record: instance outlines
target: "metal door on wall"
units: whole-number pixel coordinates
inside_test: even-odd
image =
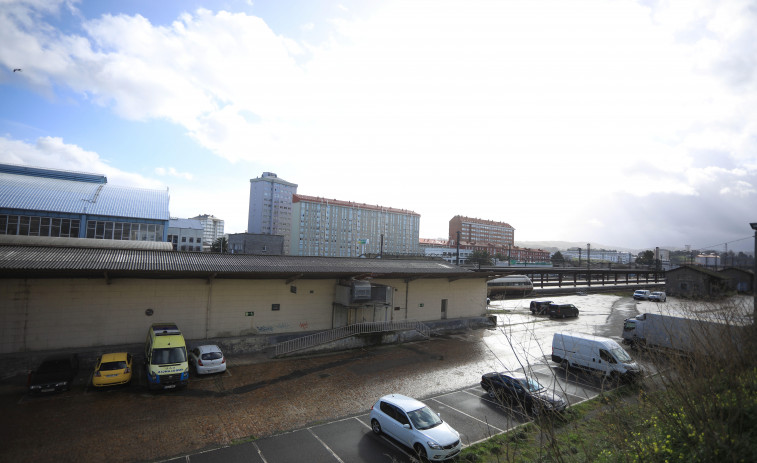
[[[441,302],[441,319],[447,319],[447,310],[448,300],[446,299],[442,299]]]

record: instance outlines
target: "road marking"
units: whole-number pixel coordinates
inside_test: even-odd
[[[372,430],[371,426],[370,426],[367,424],[357,416],[353,417],[353,418],[366,427]],[[360,415],[363,416],[365,415]]]
[[[263,462],[264,463],[268,463],[263,454],[261,450],[254,441],[252,444],[256,450],[260,457]]]
[[[485,421],[479,419],[460,410],[442,402],[439,400],[435,398],[434,398],[430,400],[433,400],[457,412],[486,425],[499,431],[500,432],[504,432],[504,431],[492,425]]]
[[[344,463],[334,451],[322,440],[318,437],[312,429],[313,428],[308,428],[308,431],[320,442],[323,447],[327,449],[329,453],[331,453],[334,458],[341,463]]]

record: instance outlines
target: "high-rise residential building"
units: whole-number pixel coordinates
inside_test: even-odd
[[[507,223],[466,217],[457,215],[449,221],[449,239],[452,244],[457,243],[459,231],[459,241],[480,246],[489,244],[495,247],[510,246],[514,246],[514,228]]]
[[[203,246],[206,251],[210,250],[215,240],[224,236],[224,221],[212,215],[205,214],[191,218],[200,220],[202,223],[204,231],[203,236]]]
[[[419,230],[420,214],[411,211],[379,206],[295,194],[292,198],[292,227],[290,249],[291,255],[310,256],[348,257],[388,255],[419,255],[421,251],[419,245]]]
[[[271,172],[264,172],[261,177],[250,180],[250,195],[247,232],[254,234],[261,234],[280,235],[284,236],[284,254],[289,254],[290,235],[292,224],[292,196],[297,192],[297,185],[278,178],[276,174]]]

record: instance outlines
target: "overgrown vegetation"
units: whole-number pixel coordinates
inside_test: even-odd
[[[697,339],[703,348],[699,354],[679,355],[663,355],[656,349],[637,352],[635,356],[654,368],[657,373],[637,383],[622,386],[571,408],[561,418],[545,417],[465,449],[457,460],[468,462],[509,462],[532,461],[557,462],[589,461],[606,462],[702,462],[721,461],[744,462],[754,461],[757,450],[757,333],[751,319],[743,316],[751,312],[750,307],[704,306],[700,304],[690,310],[689,317],[703,317],[716,313],[728,328],[722,336]]]

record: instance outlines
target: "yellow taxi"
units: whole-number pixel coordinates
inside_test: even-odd
[[[132,358],[131,354],[123,352],[121,353],[112,353],[104,354],[96,361],[95,370],[92,379],[93,386],[98,387],[126,384],[130,382],[132,378]]]

